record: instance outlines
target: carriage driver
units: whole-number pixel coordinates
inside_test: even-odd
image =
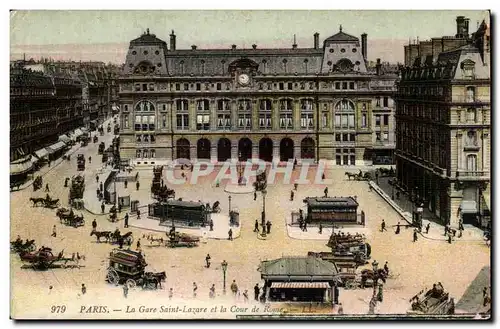
[[[22,244],[22,240],[20,236],[21,235],[17,235],[17,237],[15,243],[18,244]]]

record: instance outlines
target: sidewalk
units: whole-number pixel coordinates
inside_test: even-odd
[[[392,200],[391,196],[392,192],[392,186],[388,183],[389,179],[385,177],[383,178],[379,178],[379,186],[373,181],[368,182],[373,188],[373,192],[377,193],[399,213],[403,219],[407,221],[408,225],[412,223],[412,211],[413,205],[406,194],[400,193],[400,198],[398,199]],[[448,241],[448,237],[444,235],[444,225],[436,222],[437,217],[426,208],[424,208],[423,217],[423,229],[421,234],[424,238],[433,240]],[[458,231],[453,239],[453,243],[461,241],[484,241],[482,230],[472,225],[465,224],[463,233],[461,238],[458,238]],[[425,234],[425,228],[429,222],[430,224],[429,234]]]
[[[214,230],[210,232],[209,227],[183,228],[176,228],[177,232],[189,234],[201,237],[203,239],[227,240],[229,228],[229,217],[221,214],[212,214],[212,219],[214,223]],[[141,219],[137,219],[137,217],[131,215],[129,219],[129,226],[150,231],[166,233],[170,230],[170,226],[160,226],[159,221],[148,217],[141,217]],[[233,239],[239,238],[241,234],[241,222],[239,227],[231,227],[233,234]]]

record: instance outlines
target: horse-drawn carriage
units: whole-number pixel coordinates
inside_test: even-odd
[[[72,226],[76,228],[85,225],[84,216],[81,214],[80,216],[76,216],[73,211],[73,209],[59,208],[56,213],[56,214],[59,218],[61,223],[65,225]]]
[[[105,143],[103,142],[102,141],[99,145],[98,150],[98,154],[100,155],[104,153],[105,147]]]
[[[267,185],[267,174],[265,170],[257,174],[256,179],[256,180],[253,185],[255,189],[255,191],[262,191],[266,189]]]
[[[82,154],[78,154],[77,159],[77,169],[78,171],[82,171],[85,170],[85,161],[86,163],[85,156]]]
[[[170,189],[165,185],[157,187],[153,193],[153,198],[161,202],[161,201],[165,201],[169,199],[175,199],[175,190],[171,189]]]
[[[21,261],[27,264],[34,269],[41,270],[45,270],[54,267],[55,263],[59,261],[64,261],[65,263],[73,259],[67,259],[63,258],[63,250],[56,256],[53,255],[51,248],[43,247],[36,251],[28,252],[26,251],[19,254]]]
[[[70,193],[69,198],[70,200],[77,199],[83,199],[83,195],[85,190],[85,180],[84,176],[80,175],[76,175],[78,176],[73,176],[71,179]]]
[[[43,180],[42,176],[38,176],[34,179],[33,186],[33,191],[37,191],[37,190],[42,188],[43,184]]]
[[[109,221],[112,222],[116,222],[118,218],[117,215],[117,208],[114,204],[110,209],[109,213],[110,213],[109,217]]]
[[[198,245],[200,241],[199,237],[186,234],[184,233],[172,232],[169,234],[167,234],[169,238],[167,242],[167,246],[172,248],[176,247],[180,247],[184,246],[189,247],[193,247]]]
[[[446,293],[440,281],[438,284],[434,284],[432,289],[425,291],[423,290],[421,291],[410,299],[411,307],[411,311],[406,312],[409,314],[454,314],[455,306],[454,299],[449,297],[449,293]]]
[[[123,235],[121,235],[120,231],[117,229],[110,235],[109,242],[113,244],[119,244],[122,239],[124,244],[129,246],[132,245],[133,241],[134,241],[132,233],[130,231]]]
[[[97,143],[98,142],[98,138],[96,134],[93,138],[93,143]]]
[[[345,173],[345,174],[348,178],[348,180],[351,180],[352,177],[355,181],[367,181],[372,179],[372,176],[370,172],[367,172],[363,173],[360,169],[358,173],[346,172]]]
[[[18,237],[15,241],[11,241],[10,243],[11,251],[16,253],[31,252],[35,251],[36,249],[35,240],[28,240],[28,239],[24,242]]]
[[[164,272],[154,273],[145,271],[147,264],[143,255],[139,252],[129,250],[115,249],[110,252],[109,265],[107,272],[106,279],[109,283],[117,285],[120,284],[125,284],[130,288],[140,286],[144,289],[154,289],[161,288],[161,282],[166,281],[166,273]]]
[[[55,209],[59,204],[59,199],[53,199],[47,194],[45,198],[35,198],[31,197],[30,200],[32,202],[34,207],[40,205],[46,208]]]

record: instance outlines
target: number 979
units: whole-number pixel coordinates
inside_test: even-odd
[[[66,306],[62,305],[63,306],[51,306],[51,313],[65,313],[66,309]]]

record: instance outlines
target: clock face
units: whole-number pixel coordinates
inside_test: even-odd
[[[249,76],[246,74],[241,74],[240,76],[239,74],[238,80],[241,85],[247,85],[249,82]]]

